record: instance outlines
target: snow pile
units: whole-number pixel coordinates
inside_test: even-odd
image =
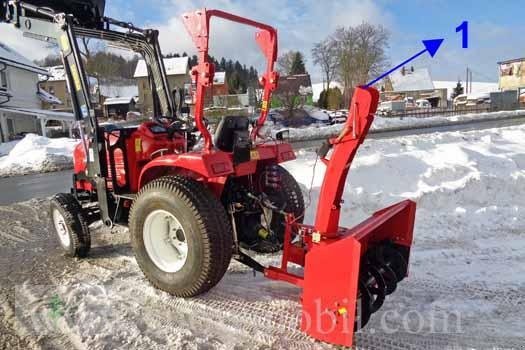
[[[488,120],[500,118],[508,118],[512,117],[525,116],[525,111],[519,110],[514,111],[491,112],[483,113],[474,113],[462,115],[447,117],[440,116],[424,118],[407,117],[401,118],[389,118],[376,116],[371,128],[372,132],[391,131],[403,129],[420,128],[445,125],[473,121]],[[277,125],[271,127],[273,136],[277,132],[284,129],[289,130],[290,141],[295,141],[326,138],[339,134],[344,127],[344,123],[327,126],[317,125],[299,128],[284,128]]]
[[[72,167],[72,156],[74,148],[79,141],[67,138],[51,139],[33,134],[28,134],[22,140],[0,145],[0,177],[61,170]],[[5,156],[3,151],[7,149]]]
[[[380,208],[408,198],[416,201],[418,205],[415,240],[421,247],[436,245],[446,246],[447,242],[460,243],[467,250],[482,250],[506,235],[509,240],[522,239],[514,242],[516,248],[525,249],[525,219],[525,126],[470,132],[438,133],[381,140],[366,140],[353,164],[345,189],[341,226],[349,227],[361,221]],[[312,191],[308,194],[316,157],[315,153],[302,150],[297,160],[284,164],[303,186],[306,202],[310,197],[314,203],[307,209],[306,222],[312,224],[325,168],[321,162],[317,162]],[[447,279],[476,280],[493,271],[498,274],[491,277],[501,283],[518,283],[525,287],[525,278],[516,279],[519,270],[525,277],[525,263],[500,272],[501,266],[492,267],[489,259],[482,262],[483,266],[465,270],[463,274],[457,271],[443,267],[437,272],[429,265],[415,273]],[[423,265],[429,254],[441,254],[433,250],[415,254],[415,265]],[[471,253],[457,253],[466,259]]]

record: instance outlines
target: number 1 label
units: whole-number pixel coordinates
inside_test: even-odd
[[[468,21],[464,21],[461,25],[456,28],[456,32],[462,32],[462,47],[464,48],[468,48]]]

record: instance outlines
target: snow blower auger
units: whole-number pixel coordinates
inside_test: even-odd
[[[379,94],[374,88],[357,87],[350,105],[349,116],[340,135],[328,141],[318,151],[319,158],[327,167],[318,202],[315,224],[311,226],[298,223],[292,213],[287,216],[282,262],[280,267],[270,267],[265,270],[266,277],[291,283],[303,288],[301,329],[314,338],[331,343],[352,346],[353,332],[366,325],[371,315],[381,307],[387,295],[395,290],[398,282],[407,275],[409,254],[411,246],[416,207],[414,202],[407,200],[376,212],[368,219],[351,229],[339,227],[339,222],[344,186],[352,161],[369,130],[378,104]],[[294,263],[305,267],[303,277],[288,272],[288,263]],[[326,158],[331,149],[330,159]]]

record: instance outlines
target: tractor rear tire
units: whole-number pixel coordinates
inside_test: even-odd
[[[90,235],[88,225],[81,206],[75,197],[71,194],[63,193],[58,193],[51,200],[50,207],[51,231],[55,231],[59,240],[60,245],[65,251],[68,256],[82,258],[88,255],[91,245]]]
[[[278,207],[284,204],[283,210],[288,213],[293,213],[297,223],[303,223],[305,212],[305,205],[303,195],[299,185],[295,179],[286,169],[279,165],[278,166],[281,177],[281,188],[279,189],[280,195],[285,203],[277,203]],[[284,241],[284,234],[286,223],[284,215],[275,212],[272,217],[271,227],[277,235],[281,243]]]
[[[217,198],[201,183],[189,178],[178,176],[165,176],[150,182],[141,189],[131,207],[129,218],[129,228],[132,247],[138,264],[146,277],[155,287],[178,297],[191,297],[204,293],[216,285],[226,272],[232,256],[233,238],[231,226],[224,208]]]

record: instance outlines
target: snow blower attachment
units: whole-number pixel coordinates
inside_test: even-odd
[[[266,277],[291,283],[303,288],[301,329],[316,339],[346,346],[352,346],[353,332],[365,326],[371,315],[381,307],[387,295],[393,292],[398,284],[407,274],[416,208],[414,202],[407,200],[376,212],[369,218],[353,228],[340,228],[339,223],[343,190],[351,163],[368,132],[378,104],[378,92],[373,88],[358,87],[355,91],[350,107],[349,117],[340,135],[326,143],[318,151],[321,160],[327,167],[320,194],[314,226],[299,224],[292,215],[288,214],[281,267],[270,267],[265,270]],[[287,270],[289,262],[304,266],[304,276],[294,275]],[[325,158],[331,149],[331,158]]]

